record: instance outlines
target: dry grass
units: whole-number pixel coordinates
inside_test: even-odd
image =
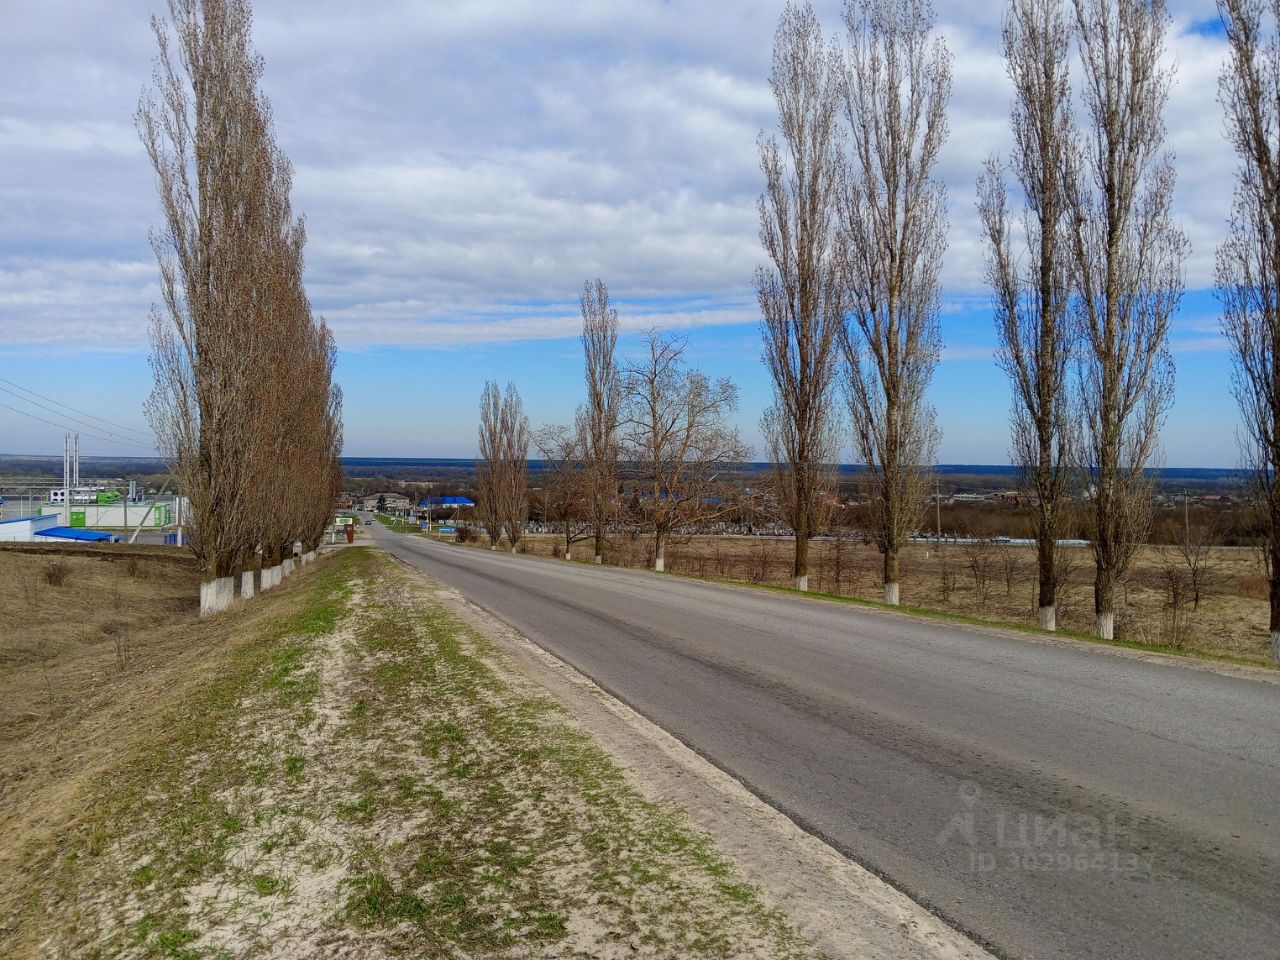
[[[155,627],[196,617],[199,573],[193,559],[162,552],[131,551],[68,552],[0,549],[0,623],[21,626],[0,632],[0,747],[36,722],[83,700],[115,673],[137,661],[150,659]]]
[[[127,757],[165,738],[165,715],[181,705],[186,692],[218,675],[224,655],[260,634],[269,618],[300,603],[293,582],[279,590],[271,605],[251,605],[203,623],[198,618],[198,569],[188,553],[161,548],[104,549],[0,548],[0,614],[11,627],[0,634],[0,957],[36,954],[33,925],[19,921],[33,909],[33,894],[53,871],[55,858],[69,834],[94,815],[96,786]],[[45,582],[44,570],[55,561],[66,568],[60,587]]]
[[[1120,600],[1116,635],[1132,642],[1263,662],[1269,657],[1267,586],[1256,552],[1246,548],[1214,548],[1201,604],[1195,610],[1186,592],[1174,603],[1167,572],[1181,570],[1181,562],[1166,549],[1148,548],[1141,552]],[[989,544],[978,546],[912,544],[902,556],[902,601],[904,605],[1033,627],[1037,622],[1035,551],[1033,547]],[[789,539],[762,537],[692,537],[669,545],[665,562],[670,573],[778,586],[790,586],[793,545]],[[855,541],[816,540],[811,546],[810,588],[817,592],[875,601],[881,600],[881,558],[874,546]],[[1071,568],[1059,605],[1059,628],[1087,635],[1093,628],[1092,557],[1088,547],[1063,548]],[[644,569],[652,564],[652,542],[647,536],[618,536],[606,551],[606,563]],[[550,557],[562,555],[562,543],[553,536],[530,536],[523,541],[524,552]],[[574,560],[586,560],[586,550],[576,550]]]

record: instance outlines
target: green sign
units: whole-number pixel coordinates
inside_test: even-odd
[[[172,522],[171,513],[171,507],[167,504],[156,504],[153,513],[153,525],[157,527],[163,527],[168,526]]]
[[[86,511],[82,510],[76,511],[74,510],[70,512],[70,526],[74,528],[78,527],[82,528],[86,526]]]

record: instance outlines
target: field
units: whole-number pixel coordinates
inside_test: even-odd
[[[55,956],[221,958],[239,956],[800,957],[815,953],[675,806],[645,799],[566,711],[445,608],[435,586],[372,550],[334,550],[275,590],[211,619],[197,619],[195,565],[174,551],[48,552],[0,550],[4,616],[20,626],[0,636],[0,702],[5,712],[0,757],[0,957]]]
[[[1207,550],[1196,576],[1201,590],[1198,603],[1186,562],[1173,547],[1148,547],[1141,550],[1121,597],[1115,626],[1118,639],[1176,651],[1229,657],[1264,664],[1269,652],[1267,584],[1257,552],[1247,548],[1215,547]],[[1037,622],[1035,548],[989,543],[912,544],[902,552],[902,605],[1033,627]],[[669,573],[789,587],[793,546],[789,538],[696,536],[670,543],[665,560]],[[814,540],[810,557],[810,587],[812,591],[874,601],[882,600],[881,559],[875,547],[856,540]],[[1057,606],[1060,630],[1090,634],[1093,627],[1093,560],[1088,546],[1063,548],[1067,583]],[[652,564],[652,541],[646,536],[622,534],[606,547],[606,563],[645,568]],[[563,556],[563,543],[557,537],[539,535],[525,538],[523,551],[546,556]],[[590,547],[577,543],[573,560],[586,560]]]

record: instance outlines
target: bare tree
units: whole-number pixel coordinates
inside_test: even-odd
[[[1222,326],[1234,354],[1233,390],[1242,412],[1241,444],[1244,462],[1253,474],[1253,489],[1266,541],[1264,547],[1270,599],[1269,625],[1272,661],[1280,664],[1280,142],[1280,40],[1276,39],[1280,15],[1275,4],[1262,0],[1218,0],[1218,10],[1227,34],[1229,56],[1219,83],[1219,97],[1225,112],[1227,135],[1240,160],[1229,232],[1217,255],[1216,288],[1223,309]]]
[[[530,437],[528,417],[524,414],[521,399],[513,383],[508,383],[501,407],[500,424],[501,477],[500,482],[501,524],[507,535],[511,550],[515,553],[522,538],[528,509],[527,490],[527,468]]]
[[[619,373],[616,363],[616,347],[619,325],[617,310],[611,306],[607,285],[601,279],[585,282],[580,302],[583,324],[581,338],[583,347],[588,400],[579,417],[585,425],[583,454],[585,462],[586,507],[592,530],[595,562],[602,563],[606,532],[616,515],[619,488],[617,431],[619,412]]]
[[[727,379],[711,382],[704,374],[688,367],[683,358],[685,341],[651,330],[645,338],[645,355],[627,366],[622,377],[620,435],[628,460],[636,471],[635,489],[636,519],[652,531],[655,539],[654,570],[665,570],[665,548],[673,532],[714,521],[731,511],[734,488],[724,475],[725,469],[745,461],[748,452],[727,420],[737,407],[737,388]]]
[[[136,124],[155,172],[165,225],[151,236],[160,269],[163,310],[153,310],[151,331],[155,385],[146,411],[173,474],[191,505],[190,545],[206,568],[201,590],[201,614],[224,610],[234,596],[234,574],[249,562],[267,533],[263,484],[282,475],[289,486],[273,491],[277,501],[293,493],[298,476],[279,473],[269,457],[280,450],[287,411],[281,401],[291,374],[289,363],[303,348],[311,321],[301,281],[302,230],[289,209],[290,169],[275,142],[267,103],[256,89],[263,65],[249,43],[251,17],[246,0],[169,0],[169,22],[152,19],[158,46],[153,92],[143,95]],[[305,420],[296,426],[303,431],[320,426]]]
[[[1070,245],[1066,182],[1073,139],[1068,70],[1071,31],[1064,0],[1011,0],[1003,30],[1004,57],[1015,94],[1010,117],[1014,143],[1010,167],[1026,201],[1020,223],[1026,249],[1022,258],[1014,251],[1015,216],[1009,207],[1004,167],[992,157],[978,185],[978,205],[986,246],[986,278],[994,291],[995,321],[1000,344],[998,358],[1014,390],[1011,418],[1014,458],[1036,519],[1039,623],[1043,629],[1056,630],[1056,542],[1062,534],[1064,509],[1078,463],[1074,412],[1068,375],[1073,338],[1068,310],[1071,292]]]
[[[1186,238],[1169,216],[1175,177],[1170,157],[1163,151],[1164,129],[1162,115],[1172,71],[1160,64],[1168,18],[1163,0],[1074,0],[1083,78],[1083,99],[1088,125],[1078,157],[1071,161],[1074,181],[1068,193],[1072,217],[1085,439],[1083,450],[1093,508],[1096,634],[1110,640],[1114,635],[1116,587],[1124,581],[1137,547],[1146,539],[1151,523],[1151,479],[1145,471],[1158,451],[1158,433],[1173,395],[1173,366],[1167,343],[1169,320],[1181,297]]]
[[[938,436],[934,412],[925,395],[940,354],[939,273],[946,242],[945,187],[933,172],[947,134],[946,107],[951,90],[950,57],[943,41],[929,39],[934,17],[926,0],[848,0],[843,16],[850,35],[844,107],[851,134],[849,166],[842,207],[847,253],[848,320],[842,335],[855,448],[867,468],[864,475],[870,497],[870,532],[883,556],[885,602],[899,603],[899,550],[921,523]]]
[[[486,381],[480,404],[479,441],[479,457],[476,468],[477,488],[477,514],[489,538],[491,550],[495,550],[503,532],[503,472],[502,397],[496,382]]]
[[[557,527],[562,540],[565,560],[572,560],[572,549],[574,544],[590,536],[590,524],[585,508],[586,474],[582,453],[585,443],[585,425],[579,417],[579,422],[573,427],[562,425],[546,425],[533,433],[533,442],[545,463],[541,502],[544,520]]]
[[[843,323],[842,253],[838,211],[842,166],[840,111],[841,67],[838,50],[827,45],[810,4],[785,8],[775,36],[771,80],[785,152],[776,138],[760,136],[760,163],[767,186],[759,202],[760,238],[773,266],[756,269],[755,282],[762,317],[763,359],[773,381],[773,402],[761,421],[771,460],[776,464],[775,494],[795,537],[794,587],[807,591],[809,540],[818,531],[824,493],[830,489],[839,443],[831,407],[838,352],[838,336]]]

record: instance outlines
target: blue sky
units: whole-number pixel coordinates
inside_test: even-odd
[[[349,455],[469,456],[475,453],[475,410],[485,378],[517,383],[533,423],[569,421],[582,392],[576,299],[585,278],[607,280],[623,317],[623,353],[648,325],[677,329],[689,337],[689,357],[710,374],[732,377],[741,389],[741,432],[758,447],[758,418],[770,395],[760,355],[751,273],[758,261],[756,135],[775,123],[767,82],[771,41],[782,2],[458,3],[383,2],[372,8],[329,0],[258,0],[255,32],[280,141],[295,163],[295,207],[307,215],[309,296],[336,331]],[[147,312],[158,290],[146,233],[159,219],[150,173],[131,122],[155,50],[147,21],[159,2],[88,0],[72,5],[20,0],[6,5],[6,29],[0,37],[0,376],[119,424],[145,429],[141,408],[150,386],[146,340]],[[1006,149],[1008,88],[998,54],[998,3],[976,13],[966,3],[940,2],[939,27],[956,58],[950,136],[939,170],[949,187],[950,243],[944,274],[944,354],[931,391],[943,431],[942,462],[1005,462],[1009,389],[991,357],[994,342],[973,210],[974,181],[987,154]],[[1229,392],[1230,362],[1208,286],[1229,203],[1233,166],[1214,97],[1223,51],[1212,2],[1174,3],[1169,56],[1179,69],[1166,117],[1179,180],[1175,212],[1191,240],[1186,298],[1172,331],[1179,391],[1163,435],[1165,463],[1176,466],[1234,466],[1237,413]],[[62,431],[0,407],[0,452],[57,452]],[[88,453],[144,453],[117,432],[82,441]],[[830,31],[839,26],[838,3],[816,5]],[[2,392],[0,403],[57,419]]]

